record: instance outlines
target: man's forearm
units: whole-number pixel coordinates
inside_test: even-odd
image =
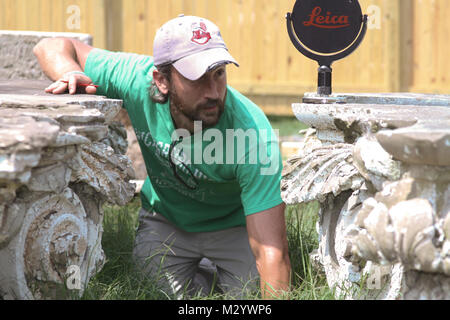
[[[290,290],[290,279],[291,273],[290,262],[288,257],[284,257],[276,259],[271,258],[267,258],[265,262],[264,259],[258,259],[264,261],[257,261],[257,265],[260,276],[261,290],[262,294],[262,298],[267,299],[276,298]]]
[[[268,299],[280,296],[284,292],[289,291],[290,285],[290,273],[291,271],[284,213],[286,204],[282,203],[272,208],[247,216],[247,228],[249,236],[249,242],[255,257],[261,283],[262,297]]]
[[[44,73],[51,79],[55,81],[61,78],[66,73],[72,71],[83,71],[83,70],[78,61],[75,47],[70,39],[62,38],[56,38],[52,39],[43,39],[34,47],[33,51]]]

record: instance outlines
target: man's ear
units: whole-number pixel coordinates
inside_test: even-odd
[[[157,87],[162,94],[167,95],[169,91],[169,82],[167,78],[159,71],[156,68],[153,72],[153,78]]]

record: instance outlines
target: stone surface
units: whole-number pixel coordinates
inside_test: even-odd
[[[423,95],[419,95],[424,102],[430,100],[434,97],[439,102],[439,106],[404,105],[401,99],[397,100],[398,104],[321,104],[292,104],[293,112],[300,121],[316,129],[320,132],[325,130],[334,132],[338,135],[344,135],[344,140],[348,143],[354,143],[358,138],[371,133],[378,132],[384,129],[392,130],[401,128],[410,127],[418,123],[423,126],[432,128],[436,128],[436,122],[441,123],[437,125],[442,130],[447,122],[450,118],[450,105],[447,100],[447,96],[430,96],[426,100]],[[406,95],[409,97],[406,101],[415,95]]]
[[[330,286],[336,288],[337,297],[352,299],[450,299],[450,204],[450,96],[411,94],[336,94],[340,103],[324,103],[327,99],[306,93],[306,103],[292,105],[294,112],[299,120],[311,126],[299,153],[287,161],[282,180],[282,196],[284,201],[291,204],[313,201],[320,201],[319,236],[319,247],[312,255],[313,260],[324,269]]]
[[[450,95],[435,95],[415,93],[407,93],[401,92],[403,93],[333,93],[330,97],[333,99],[338,99],[342,103],[349,104],[372,105],[393,105],[398,106],[405,105],[409,106],[413,105],[418,106],[450,106]],[[318,93],[305,93],[303,99],[323,99],[323,97],[316,94]]]
[[[48,81],[9,80],[0,82],[0,294],[3,299],[28,299],[65,298],[82,293],[90,278],[100,270],[105,259],[101,246],[102,226],[102,205],[105,201],[123,206],[134,197],[135,185],[130,182],[134,175],[130,160],[118,150],[108,146],[109,126],[121,108],[121,101],[108,99],[99,96],[81,95],[72,96],[44,94],[43,89],[48,85]],[[75,290],[69,290],[65,281],[74,267],[80,281]],[[121,145],[123,151],[123,143],[115,140],[115,145]]]
[[[445,120],[433,122],[420,123],[410,127],[393,130],[384,130],[376,134],[377,139],[383,148],[397,159],[408,163],[443,166],[450,166],[450,117]]]

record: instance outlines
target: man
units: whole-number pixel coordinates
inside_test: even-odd
[[[235,296],[242,296],[245,288],[250,287],[259,272],[262,297],[271,298],[289,289],[290,271],[284,214],[284,206],[280,194],[281,159],[276,138],[264,113],[249,100],[227,85],[226,64],[238,64],[228,51],[217,26],[207,19],[181,15],[161,26],[154,38],[154,57],[133,54],[117,53],[96,49],[75,40],[63,39],[44,39],[33,49],[44,72],[55,82],[47,88],[45,92],[56,94],[67,92],[73,94],[81,90],[89,94],[100,94],[123,100],[136,133],[146,165],[148,176],[141,192],[142,208],[139,214],[139,225],[136,236],[134,255],[138,264],[148,273],[161,276],[159,282],[180,297],[186,289],[196,288],[193,284],[200,260],[207,258],[215,264],[217,285],[220,289]]]

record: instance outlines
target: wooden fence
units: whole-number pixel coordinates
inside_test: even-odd
[[[21,30],[83,32],[94,36],[94,46],[114,50],[151,54],[154,34],[160,25],[181,13],[206,17],[218,24],[230,51],[240,64],[240,68],[228,67],[229,83],[250,97],[268,113],[292,115],[290,104],[298,101],[305,91],[316,91],[317,73],[317,64],[301,55],[292,45],[286,31],[285,14],[291,11],[296,0],[50,0],[0,0],[0,29]],[[338,92],[390,92],[403,91],[450,94],[450,63],[449,59],[450,45],[450,0],[360,0],[363,12],[369,15],[369,30],[360,48],[347,58],[333,64],[333,91]]]

